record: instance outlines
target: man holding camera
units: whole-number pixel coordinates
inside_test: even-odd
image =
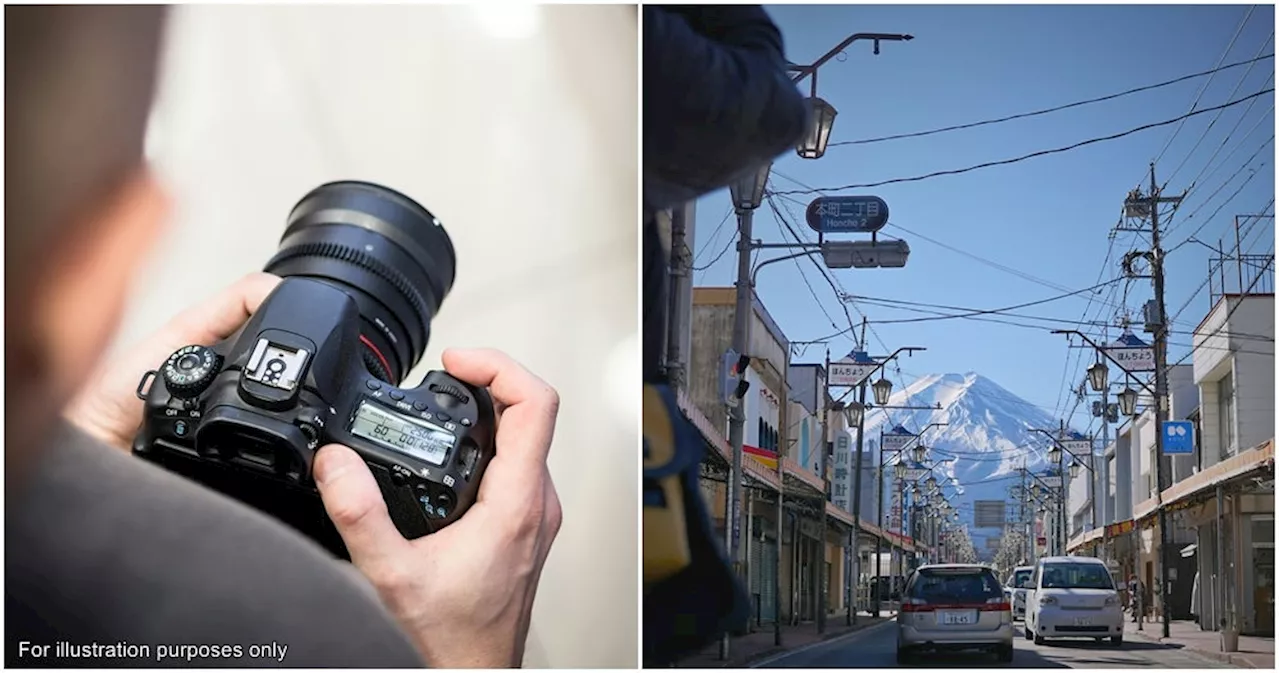
[[[487,387],[501,410],[493,458],[475,504],[456,524],[412,542],[398,533],[372,474],[357,453],[338,444],[320,447],[312,469],[325,506],[361,574],[353,573],[313,543],[264,515],[128,455],[144,410],[135,393],[140,376],[182,345],[218,343],[240,328],[280,280],[267,274],[252,274],[203,304],[188,310],[115,362],[100,367],[98,360],[111,340],[139,264],[164,227],[168,204],[163,190],[144,165],[143,145],[166,9],[157,6],[5,7],[6,264],[6,661],[9,666],[217,666],[504,667],[520,665],[539,576],[560,525],[561,510],[546,464],[558,408],[557,392],[501,352],[451,349],[443,357],[445,370],[462,381]],[[287,647],[281,661],[251,660],[226,653],[267,642]],[[158,661],[154,647],[177,643],[200,655]],[[118,652],[69,655],[59,642],[78,646],[121,644]]]

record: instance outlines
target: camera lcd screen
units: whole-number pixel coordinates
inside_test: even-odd
[[[456,439],[453,434],[426,421],[400,416],[368,402],[362,402],[356,412],[350,430],[352,434],[413,456],[438,466],[443,464]]]

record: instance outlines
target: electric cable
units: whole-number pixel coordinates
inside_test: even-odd
[[[921,181],[938,177],[962,174],[983,169],[1013,164],[1041,157],[1070,151],[1095,144],[1115,140],[1144,131],[1173,124],[1191,117],[1231,107],[1275,91],[1272,87],[1221,105],[1193,111],[1172,119],[1147,124],[1114,134],[1088,139],[1066,146],[1042,150],[1011,158],[985,162],[961,168],[943,170],[915,176],[889,179],[866,183],[858,183],[812,190],[794,190],[775,193],[779,195],[799,194],[872,188],[886,185]]]
[[[914,132],[847,141],[829,142],[828,147],[864,145],[902,139],[923,137],[943,133],[974,128],[1044,115],[1065,110],[1115,99],[1168,86],[1234,68],[1273,58],[1274,54],[1269,54],[1250,59],[1183,76],[1154,84],[1146,85],[1111,94],[1028,112],[1014,114],[1002,117]]]
[[[696,265],[698,259],[702,257],[706,252],[714,243],[723,227],[733,213],[733,209],[731,206],[720,222],[715,228],[704,244],[701,250],[696,253],[691,261],[692,265]],[[722,257],[729,247],[727,247],[719,253],[712,262],[703,267],[692,266],[694,271],[699,271],[707,269]],[[732,244],[732,236],[730,244]]]
[[[1266,164],[1265,158],[1256,168],[1251,170],[1250,174],[1224,202],[1222,202],[1190,235],[1164,252],[1166,256],[1174,252],[1186,244],[1212,222],[1214,217],[1242,191],[1245,186],[1251,181]],[[1246,161],[1239,170],[1231,176],[1193,212],[1180,224],[1187,222],[1196,214],[1220,191],[1247,167],[1265,148],[1273,142],[1275,138],[1274,134],[1259,147]]]
[[[1224,113],[1225,109],[1218,111],[1206,126],[1188,153],[1172,172],[1166,177],[1161,189],[1168,185],[1173,178],[1184,167],[1207,136],[1209,132]],[[1230,99],[1237,94],[1256,64],[1256,61],[1243,73],[1231,92],[1226,98]],[[1260,56],[1270,43],[1274,36],[1274,29],[1259,48],[1255,58]],[[1244,114],[1248,114],[1247,108]]]
[[[1254,10],[1254,6],[1249,6],[1236,31],[1218,61],[1217,65],[1221,65],[1239,37],[1252,14]],[[1182,128],[1181,122],[1167,140],[1163,148],[1152,163],[1158,163]],[[1213,76],[1204,82],[1192,103],[1189,113],[1194,112],[1197,106],[1213,77]]]

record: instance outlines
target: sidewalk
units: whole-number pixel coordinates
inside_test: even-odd
[[[700,652],[680,660],[675,667],[682,668],[744,668],[751,664],[792,649],[835,638],[882,623],[891,618],[890,613],[882,610],[881,617],[875,618],[863,613],[858,615],[856,627],[846,626],[846,612],[833,613],[827,619],[825,633],[819,635],[814,622],[803,622],[794,626],[785,623],[781,628],[783,646],[774,646],[775,638],[774,629],[771,624],[764,624],[754,633],[730,639],[729,655],[728,660],[719,660],[719,643],[712,645]]]
[[[1237,652],[1227,653],[1221,651],[1219,632],[1202,631],[1196,623],[1191,621],[1171,621],[1170,626],[1170,638],[1161,638],[1162,626],[1159,621],[1148,621],[1143,624],[1144,631],[1137,631],[1137,624],[1128,620],[1126,614],[1125,631],[1126,638],[1137,638],[1169,645],[1181,646],[1189,651],[1239,667],[1263,669],[1275,669],[1274,638],[1240,635]]]

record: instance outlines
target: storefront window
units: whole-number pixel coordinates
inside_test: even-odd
[[[1228,374],[1218,382],[1218,411],[1219,423],[1220,457],[1224,458],[1235,453],[1235,434],[1234,389],[1232,374]]]

